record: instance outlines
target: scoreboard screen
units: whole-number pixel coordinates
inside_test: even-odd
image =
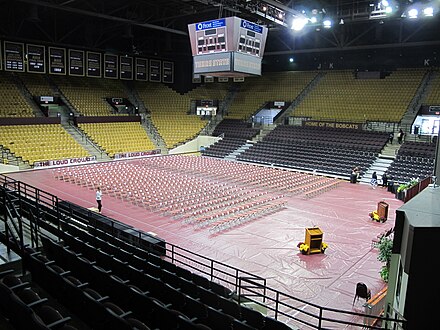
[[[262,27],[252,23],[242,20],[240,24],[239,33],[239,38],[238,47],[237,51],[239,52],[256,56],[260,56],[261,51],[261,47],[263,44],[262,36],[263,37],[262,31]]]
[[[209,54],[209,53],[225,51],[227,50],[226,39],[226,19],[225,18],[206,22],[198,23],[195,25],[195,29],[197,44],[197,50],[196,52],[198,55],[203,54]]]
[[[15,71],[24,72],[25,68],[24,67],[24,43],[18,43],[14,42],[4,41],[4,55],[5,71]]]
[[[49,53],[49,73],[52,74],[56,74],[65,75],[66,73],[66,49],[64,48],[49,47],[48,51]]]
[[[261,62],[263,55],[268,31],[266,27],[251,22],[237,17],[228,17],[215,20],[197,23],[189,24],[188,29],[190,40],[194,66],[193,73],[207,74],[214,73],[213,76],[226,76],[261,75]]]
[[[76,76],[84,76],[85,74],[85,62],[84,51],[78,50],[69,49],[69,75]]]
[[[45,46],[41,45],[26,44],[27,62],[27,70],[28,72],[37,73],[46,73],[45,50]]]

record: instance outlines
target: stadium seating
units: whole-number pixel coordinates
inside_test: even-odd
[[[215,128],[212,134],[214,136],[220,136],[222,135],[226,137],[236,138],[250,140],[256,136],[259,132],[259,129],[251,127],[250,124],[245,122],[241,120],[234,119],[230,119],[226,118],[221,121]]]
[[[57,302],[50,297],[42,294],[40,288],[33,282],[24,281],[19,275],[15,275],[13,269],[0,272],[0,292],[1,310],[0,315],[8,319],[11,325],[16,329],[54,329],[73,330],[83,328],[81,323],[72,321],[71,315],[66,315],[64,311],[62,313],[57,307]]]
[[[155,145],[149,138],[146,132],[138,122],[112,122],[110,123],[81,123],[77,125],[95,143],[111,157],[113,157],[117,153],[147,151],[156,149]]]
[[[82,324],[82,328],[105,329],[151,329],[270,329],[284,329],[283,324],[243,305],[239,305],[232,295],[232,291],[219,284],[179,266],[141,250],[98,229],[89,227],[91,232],[82,229],[72,222],[61,222],[60,241],[42,236],[43,251],[27,248],[24,257],[24,267],[31,272],[33,280],[77,319],[76,324]],[[40,301],[38,295],[27,293],[24,299],[29,303]],[[14,281],[14,287],[25,287],[29,284]],[[71,317],[59,317],[58,323],[70,321]],[[66,329],[77,329],[72,325]],[[0,304],[7,304],[3,299]]]
[[[317,75],[317,72],[299,72],[290,71],[286,72],[273,72],[265,73],[259,77],[247,77],[244,82],[238,85],[239,90],[236,95],[230,108],[226,118],[242,120],[248,118],[269,101],[293,101]]]
[[[353,167],[358,165],[363,172],[371,165],[377,155],[387,142],[388,137],[387,133],[361,131],[348,129],[322,128],[295,126],[278,126],[260,141],[236,157],[239,160],[299,169],[309,171],[316,171],[344,177],[348,177]]]
[[[72,105],[80,114],[87,116],[103,116],[118,115],[118,113],[113,113],[112,109],[105,99],[108,98],[127,98],[127,96],[121,81],[108,79],[79,77],[53,76],[52,79]]]
[[[7,72],[0,71],[0,117],[33,117],[34,115],[33,111],[31,107],[27,102],[20,92]]]
[[[387,172],[388,177],[392,177],[395,182],[404,183],[408,182],[413,179],[423,179],[432,175],[434,170],[435,152],[436,147],[435,143],[430,143],[406,141],[402,144],[394,161],[390,166]]]
[[[5,148],[10,150],[16,157],[20,157],[31,165],[38,161],[67,159],[68,158],[76,158],[89,156],[88,152],[80,145],[58,124],[41,124],[37,125],[13,125],[1,126],[0,135],[0,144]]]
[[[167,148],[172,148],[180,144],[196,137],[206,125],[207,121],[202,119],[195,115],[189,115],[191,107],[191,101],[194,96],[194,92],[190,94],[181,95],[165,85],[154,83],[137,83],[136,88],[141,99],[151,114],[151,118],[152,122],[165,142]]]
[[[317,120],[346,121],[363,123],[369,121],[399,122],[407,109],[419,86],[426,71],[422,69],[401,69],[393,72],[383,79],[356,79],[354,71],[328,71],[318,84],[293,111],[292,116],[297,117],[305,117]]]
[[[203,156],[217,157],[222,158],[228,155],[246,143],[246,139],[234,138],[228,137],[224,137],[212,145],[211,145],[201,152]]]
[[[427,95],[424,103],[428,105],[439,105],[440,103],[440,74],[438,70],[433,74],[435,74],[431,82],[430,88]]]
[[[24,84],[30,93],[34,96],[49,96],[54,94],[47,80],[45,75],[29,73],[17,73],[18,76]]]

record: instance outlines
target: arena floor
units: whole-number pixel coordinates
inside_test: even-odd
[[[160,215],[116,198],[103,195],[103,214],[133,226],[144,231],[154,232],[166,241],[222,262],[254,273],[267,279],[268,286],[321,306],[347,310],[360,313],[364,312],[361,299],[352,306],[357,281],[365,282],[374,295],[385,286],[379,274],[382,263],[377,260],[378,251],[372,247],[372,240],[394,226],[395,210],[401,206],[402,202],[384,188],[379,187],[375,189],[366,184],[352,184],[343,180],[337,187],[315,197],[307,199],[300,195],[292,196],[286,193],[287,205],[279,211],[215,234],[206,229],[198,229],[167,216]],[[96,207],[94,190],[56,179],[52,168],[12,173],[6,174],[13,178],[27,183],[59,197],[87,208]],[[305,227],[318,226],[324,233],[324,241],[329,245],[324,254],[302,255],[296,245],[305,239]],[[369,217],[369,212],[376,210],[378,201],[386,201],[389,205],[389,219],[384,223],[373,222]]]

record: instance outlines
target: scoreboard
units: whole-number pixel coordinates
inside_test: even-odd
[[[230,76],[261,75],[261,63],[267,36],[267,28],[237,17],[229,17],[210,21],[190,24],[188,28],[190,39],[193,58],[193,74],[208,74],[212,76]]]
[[[211,53],[216,52],[226,51],[226,19],[219,19],[214,21],[199,23],[198,22],[195,26],[197,42],[197,55],[203,54],[207,54]]]

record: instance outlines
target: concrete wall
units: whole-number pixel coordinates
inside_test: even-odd
[[[0,173],[4,173],[13,172],[19,171],[19,167],[18,166],[10,165],[0,164]]]
[[[169,154],[175,154],[188,153],[199,152],[201,147],[207,147],[213,144],[221,138],[217,137],[207,136],[200,136],[195,139],[186,143],[186,144],[177,147],[169,151]]]

